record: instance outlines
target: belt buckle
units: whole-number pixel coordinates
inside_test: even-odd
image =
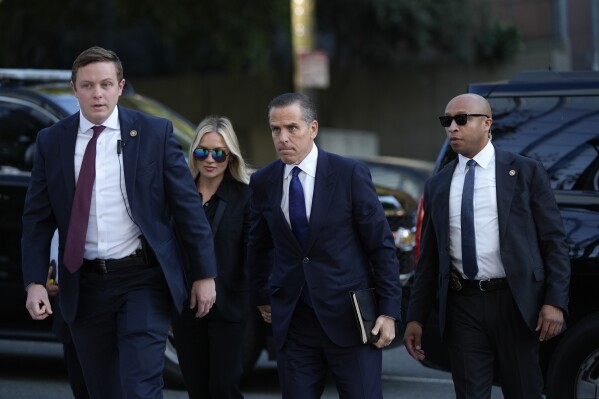
[[[108,272],[106,265],[106,260],[104,259],[100,259],[99,262],[98,266],[97,264],[97,269],[100,273],[105,274],[109,273]]]
[[[479,290],[484,292],[488,291],[487,290],[483,288],[482,283],[485,282],[489,282],[490,280],[491,279],[488,279],[484,280],[479,280],[478,287],[479,285]]]

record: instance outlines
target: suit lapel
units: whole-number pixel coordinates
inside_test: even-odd
[[[327,220],[326,214],[330,204],[336,181],[335,176],[330,166],[330,160],[326,152],[319,149],[318,154],[315,183],[312,202],[312,206],[310,214],[309,229],[309,234],[307,246],[307,251],[315,241],[319,231],[322,231],[319,227],[319,221]]]
[[[509,215],[519,171],[518,168],[513,165],[515,159],[508,153],[497,149],[495,150],[496,164],[496,185],[497,205],[499,234],[500,238],[503,237],[506,232],[509,219]]]
[[[286,219],[281,207],[283,188],[283,175],[285,166],[279,159],[272,167],[268,179],[268,183],[272,190],[266,189],[269,194],[269,199],[273,213],[277,223],[281,226],[282,231],[283,231],[297,241],[293,233],[289,224]]]
[[[230,194],[230,184],[228,180],[229,176],[225,176],[218,189],[216,194],[217,194],[219,198],[217,208],[211,225],[213,237],[215,237],[219,228],[220,224],[229,200]]]
[[[74,156],[79,126],[79,112],[73,115],[65,122],[64,127],[65,132],[61,133],[67,138],[59,141],[60,149],[60,156],[63,173],[63,178],[65,179],[66,197],[70,201],[72,201],[74,194],[76,185],[75,176]]]
[[[448,251],[449,245],[449,203],[451,183],[453,174],[458,162],[456,158],[453,162],[447,165],[439,172],[437,177],[434,182],[436,185],[437,194],[431,199],[423,199],[426,201],[431,201],[435,204],[441,204],[437,207],[434,207],[436,212],[439,214],[438,220],[442,221],[440,235],[442,242],[439,243],[439,248],[446,248]]]
[[[136,126],[137,121],[130,112],[119,106],[119,116],[121,135],[121,139],[124,146],[122,153],[123,155],[123,171],[125,178],[125,183],[129,204],[134,203],[135,188],[135,181],[137,169],[136,167],[138,158],[140,140],[142,140],[142,130],[140,126]]]

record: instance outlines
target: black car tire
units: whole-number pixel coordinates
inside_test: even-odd
[[[546,377],[546,389],[547,399],[588,399],[599,398],[599,313],[595,313],[577,322],[575,326],[568,330],[560,342],[551,359]]]

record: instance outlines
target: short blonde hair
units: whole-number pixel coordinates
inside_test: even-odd
[[[219,116],[208,116],[201,121],[196,129],[196,135],[189,149],[188,160],[188,166],[195,180],[200,172],[193,156],[193,152],[198,146],[203,136],[208,133],[215,132],[222,136],[228,149],[229,157],[229,161],[227,170],[234,179],[245,184],[249,184],[249,175],[247,170],[247,166],[242,156],[238,140],[231,122],[228,118]]]

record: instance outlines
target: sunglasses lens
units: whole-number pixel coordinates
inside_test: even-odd
[[[208,154],[208,150],[203,148],[196,148],[193,153],[194,158],[202,160],[207,158]]]
[[[215,161],[220,163],[225,161],[225,154],[223,150],[217,149],[213,150],[212,151],[212,156],[214,160]]]
[[[450,116],[440,116],[439,119],[442,126],[443,127],[448,127],[452,124],[452,120],[455,120],[456,124],[460,126],[466,125],[468,121],[468,115],[466,114],[456,114],[458,115]]]
[[[468,115],[464,114],[458,114],[453,117],[457,125],[461,126],[465,125],[468,121]]]
[[[448,127],[451,125],[452,117],[448,116],[440,116],[439,119],[440,122],[442,127]]]
[[[226,160],[228,154],[224,150],[220,149],[216,149],[196,148],[193,153],[194,158],[201,160],[207,159],[209,154],[211,154],[212,158],[215,162],[221,163]]]

